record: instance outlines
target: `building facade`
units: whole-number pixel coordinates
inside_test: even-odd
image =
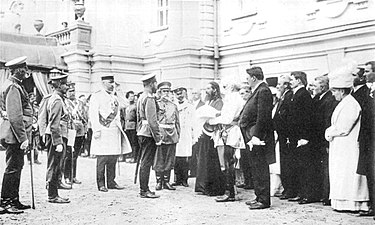
[[[140,79],[142,75],[156,71],[159,80],[170,80],[175,87],[202,88],[210,80],[230,77],[243,80],[246,74],[245,69],[252,65],[261,66],[267,76],[277,76],[297,70],[305,71],[310,81],[316,76],[325,74],[339,65],[343,58],[351,58],[362,64],[375,58],[375,8],[374,0],[281,0],[272,2],[256,0],[117,0],[110,1],[98,0],[75,1],[69,0],[45,0],[37,1],[15,0],[1,0],[0,17],[1,31],[37,34],[34,20],[42,20],[45,26],[39,32],[43,35],[55,37],[68,49],[62,56],[79,91],[83,93],[95,92],[99,87],[100,76],[104,74],[112,74],[121,85],[121,89],[138,91],[142,90]]]

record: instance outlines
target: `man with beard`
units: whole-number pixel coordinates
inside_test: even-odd
[[[11,72],[11,75],[8,81],[3,84],[1,91],[1,108],[4,118],[0,128],[0,138],[1,143],[6,149],[6,166],[3,178],[1,193],[0,214],[8,213],[11,214],[18,214],[24,212],[21,210],[32,208],[28,205],[23,205],[19,200],[19,191],[22,168],[24,164],[24,151],[28,148],[32,127],[32,110],[27,93],[22,83],[26,78],[28,71],[26,63],[27,56],[24,56],[11,60],[4,65],[9,68]]]
[[[47,115],[48,115],[45,133],[45,141],[47,149],[47,171],[46,180],[48,192],[48,202],[53,203],[70,203],[69,199],[58,196],[59,177],[61,174],[61,164],[63,157],[63,153],[66,149],[68,139],[68,127],[72,122],[67,108],[65,96],[68,87],[67,84],[67,79],[68,75],[63,73],[56,69],[50,71],[50,83],[54,90],[52,94],[46,102]]]
[[[162,137],[162,144],[158,146],[156,150],[154,163],[153,168],[155,170],[156,178],[156,190],[166,189],[169,190],[176,190],[170,183],[170,175],[175,163],[176,145],[179,139],[180,133],[180,125],[177,107],[170,99],[171,83],[166,81],[167,82],[162,82],[157,86],[160,93],[160,97],[157,101],[158,107],[159,108],[157,117]]]
[[[274,137],[272,126],[272,120],[273,98],[271,91],[266,83],[263,81],[264,77],[262,69],[259,67],[252,67],[245,71],[248,73],[247,80],[253,92],[249,99],[247,101],[240,115],[239,124],[245,143],[249,146],[250,152],[251,167],[254,183],[254,187],[256,198],[255,200],[245,202],[249,205],[251,210],[269,208],[271,203],[270,198],[270,181],[269,164],[275,162]]]
[[[181,185],[185,187],[188,187],[189,158],[192,156],[192,136],[194,109],[193,105],[189,103],[187,98],[185,97],[183,92],[184,88],[179,88],[175,90],[175,94],[178,102],[177,108],[178,108],[180,124],[181,128],[179,141],[176,147],[176,155],[174,172],[175,174],[175,183],[171,185],[176,186]]]
[[[280,149],[280,172],[281,180],[284,190],[280,198],[281,200],[285,200],[291,197],[295,197],[296,195],[293,190],[293,179],[295,179],[292,169],[292,165],[295,164],[294,159],[295,155],[291,153],[290,146],[290,126],[289,128],[290,120],[290,106],[293,93],[290,86],[290,75],[282,75],[278,80],[277,88],[280,100],[277,104],[275,114],[273,118],[273,124],[278,136],[279,145]]]
[[[353,82],[354,87],[352,93],[352,95],[360,105],[362,110],[360,122],[360,129],[358,138],[359,146],[359,158],[358,162],[357,173],[361,175],[366,175],[368,183],[369,192],[370,200],[371,205],[375,199],[373,199],[374,195],[373,190],[375,178],[374,163],[374,151],[371,147],[372,139],[374,138],[372,135],[374,115],[372,99],[370,96],[370,90],[366,84],[366,75],[370,73],[364,71],[370,71],[371,64],[366,62],[366,66],[365,70],[361,70],[355,74],[356,76]],[[374,216],[374,210],[371,206],[369,212],[360,212],[360,216]]]
[[[225,191],[224,176],[221,170],[220,165],[218,153],[215,147],[212,138],[215,129],[215,125],[209,125],[207,120],[203,126],[202,133],[199,138],[197,144],[197,170],[195,188],[195,192],[200,192],[205,195],[216,196],[223,195]],[[206,105],[201,108],[206,107],[212,111],[212,108],[217,111],[220,112],[223,106],[223,103],[220,90],[219,84],[213,81],[206,86]]]
[[[321,168],[321,178],[323,179],[317,182],[322,182],[322,201],[323,205],[328,206],[330,205],[329,194],[329,175],[328,154],[329,142],[325,140],[325,130],[331,126],[331,117],[334,110],[338,103],[332,93],[329,89],[329,79],[327,75],[316,77],[313,83],[314,105],[314,115],[316,123],[315,126],[315,139],[314,148],[318,151],[321,156],[322,167]]]
[[[222,202],[235,201],[235,155],[236,151],[241,151],[238,149],[245,149],[245,145],[243,139],[238,123],[240,113],[244,105],[244,103],[239,94],[239,84],[232,80],[225,81],[223,78],[223,86],[225,93],[224,104],[220,116],[209,120],[209,125],[218,125],[218,126],[214,133],[213,139],[218,152],[221,168],[225,178],[225,194],[216,198],[215,202]]]
[[[149,188],[149,183],[150,169],[153,164],[157,147],[161,145],[162,141],[162,137],[158,122],[157,114],[158,112],[158,107],[156,102],[155,95],[157,88],[157,82],[154,74],[149,74],[143,76],[141,80],[143,82],[144,90],[137,100],[137,132],[140,149],[140,153],[139,164],[140,168],[139,172],[140,192],[140,198],[159,198],[160,196],[155,194],[155,192],[151,192]]]
[[[114,92],[114,84],[115,86],[114,76],[109,75],[101,77],[103,89],[93,94],[91,98],[89,112],[89,117],[91,121],[93,133],[93,136],[91,144],[91,153],[97,156],[96,177],[98,190],[102,192],[108,192],[108,189],[115,189],[119,190],[125,188],[115,183],[116,169],[116,163],[119,155],[131,152],[131,148],[130,143],[122,129],[120,118],[120,105],[117,97]]]
[[[132,157],[130,162],[133,163],[137,161],[138,161],[139,153],[139,149],[136,131],[136,119],[137,121],[136,114],[136,109],[135,96],[133,91],[128,91],[126,94],[126,98],[128,99],[129,103],[125,110],[125,133],[126,133],[131,144],[132,150]]]

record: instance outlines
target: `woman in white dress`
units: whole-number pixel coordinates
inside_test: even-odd
[[[333,88],[332,92],[336,99],[340,102],[335,109],[331,118],[331,126],[326,130],[325,137],[330,142],[329,151],[330,196],[332,208],[337,211],[366,211],[370,208],[368,206],[369,196],[366,176],[360,175],[356,173],[358,161],[359,153],[358,137],[360,128],[360,122],[361,108],[357,101],[350,95],[353,78],[352,74],[349,68],[341,68],[341,70],[334,72],[330,74],[330,87]]]

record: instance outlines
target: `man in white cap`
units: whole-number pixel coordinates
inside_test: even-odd
[[[139,164],[140,166],[139,176],[140,184],[140,198],[156,198],[161,197],[150,191],[149,187],[149,183],[150,169],[153,164],[155,156],[157,146],[160,146],[162,142],[162,137],[158,122],[157,113],[158,109],[155,97],[155,95],[157,88],[157,82],[154,74],[143,75],[141,79],[142,83],[143,81],[144,90],[142,94],[139,98],[137,102],[137,132],[140,148],[140,155],[141,155]]]
[[[3,85],[1,92],[1,109],[5,115],[0,128],[0,139],[1,143],[6,149],[6,166],[3,178],[1,193],[0,215],[1,214],[7,213],[14,214],[22,213],[24,209],[29,209],[30,205],[23,205],[19,200],[19,194],[20,180],[23,164],[24,166],[24,151],[28,148],[32,127],[32,110],[27,93],[21,82],[26,79],[28,71],[26,64],[27,57],[25,56],[11,60],[4,65],[11,70],[11,75],[8,82]]]
[[[69,115],[65,101],[65,95],[68,87],[67,84],[67,77],[68,75],[56,69],[50,70],[50,79],[49,83],[52,87],[54,91],[48,99],[46,103],[46,109],[48,117],[46,122],[47,124],[45,134],[45,142],[47,149],[47,163],[46,184],[48,191],[48,202],[53,203],[70,203],[69,199],[58,196],[59,178],[61,174],[61,164],[63,157],[63,155],[66,150],[68,134],[68,129],[72,122]]]
[[[90,101],[89,116],[92,125],[93,135],[91,146],[91,153],[97,156],[97,165],[96,169],[97,183],[98,190],[102,192],[108,192],[108,189],[124,189],[124,187],[120,186],[115,182],[116,168],[116,163],[119,155],[125,154],[131,152],[131,146],[121,126],[120,113],[120,106],[117,97],[114,93],[114,76],[109,75],[101,77],[103,89],[93,94]]]

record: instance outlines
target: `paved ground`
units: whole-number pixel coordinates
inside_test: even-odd
[[[329,207],[324,207],[320,204],[300,205],[279,200],[278,198],[272,198],[272,208],[258,211],[251,211],[244,205],[246,200],[254,198],[253,192],[249,190],[238,189],[238,201],[227,203],[215,203],[214,198],[195,194],[193,190],[195,179],[189,180],[190,188],[178,187],[177,191],[158,191],[161,197],[157,199],[141,199],[138,195],[138,185],[133,184],[135,164],[120,163],[120,172],[116,179],[119,184],[125,186],[126,190],[111,190],[107,193],[97,192],[95,177],[95,159],[79,158],[78,177],[83,183],[79,185],[74,185],[72,190],[60,190],[60,196],[71,198],[71,203],[63,205],[47,203],[47,192],[45,188],[46,155],[45,151],[41,157],[42,165],[34,166],[34,180],[36,200],[36,210],[31,209],[20,215],[0,215],[0,224],[63,224],[67,225],[82,224],[151,224],[155,225],[164,224],[231,224],[235,225],[248,224],[358,224],[375,224],[373,218],[360,218],[353,214],[339,213],[335,212]],[[30,166],[26,163],[23,171],[20,192],[22,203],[31,204],[30,177]],[[5,166],[4,151],[0,151],[0,176],[1,182]],[[155,184],[153,176],[150,183],[152,190]]]

